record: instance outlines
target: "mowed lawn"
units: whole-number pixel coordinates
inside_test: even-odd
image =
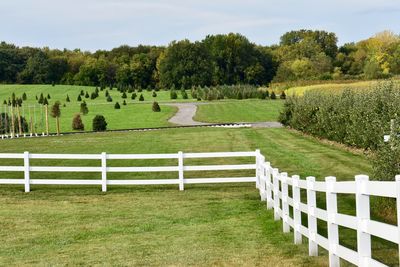
[[[140,186],[110,187],[107,193],[101,193],[99,186],[32,186],[32,193],[24,194],[22,186],[0,186],[0,265],[169,265],[181,266],[185,265],[282,266],[328,266],[327,253],[321,249],[321,257],[308,257],[307,244],[296,246],[292,244],[293,234],[283,234],[281,223],[273,221],[273,212],[265,209],[265,203],[260,202],[258,193],[253,184],[227,184],[223,185],[187,185],[184,192],[179,192],[177,186]],[[180,150],[186,152],[225,151],[245,151],[259,149],[275,167],[303,177],[314,174],[320,180],[329,175],[337,176],[338,180],[348,180],[361,173],[371,174],[370,162],[362,155],[356,154],[286,129],[232,129],[202,128],[198,129],[176,129],[145,132],[86,134],[58,137],[5,140],[1,141],[0,152],[86,153],[174,153]],[[388,264],[395,264],[397,255],[396,248],[385,243],[373,240],[374,255]],[[339,196],[339,212],[354,214],[355,207],[352,198]],[[341,229],[341,243],[354,247],[355,234]],[[138,162],[138,165],[163,165],[168,163],[156,160]],[[218,159],[219,164],[246,162],[241,159]],[[58,178],[61,174],[49,174],[37,178]],[[98,166],[98,162],[80,163],[76,165]],[[327,225],[319,224],[319,230],[323,235]],[[324,196],[318,195],[320,207],[324,205]],[[212,176],[226,176],[226,172],[214,172]],[[165,176],[146,175],[141,178],[161,178]],[[66,178],[83,178],[77,174],[69,174]],[[11,160],[2,160],[1,165],[11,164]],[[100,174],[92,177],[82,177],[89,179],[100,179]],[[197,164],[210,163],[205,161]],[[178,174],[172,173],[171,178]]]
[[[198,121],[218,123],[221,122],[254,122],[277,121],[279,116],[279,113],[283,106],[284,101],[280,100],[256,100],[253,99],[249,100],[224,101],[198,105],[197,113],[194,119]]]

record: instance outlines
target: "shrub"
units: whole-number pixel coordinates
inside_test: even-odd
[[[5,105],[7,105],[7,100],[4,100],[3,103]]]
[[[186,91],[184,90],[181,91],[182,97],[182,99],[188,99],[188,95]]]
[[[153,102],[152,108],[153,112],[160,112],[161,110],[160,106],[159,106],[158,102]]]
[[[102,115],[96,115],[93,120],[92,127],[94,132],[95,131],[105,131],[107,128],[107,123],[105,117]]]
[[[123,104],[123,105],[127,105],[126,101],[124,99]]]
[[[127,97],[126,93],[124,91],[121,97],[124,99],[128,98]]]
[[[80,114],[76,114],[73,118],[72,123],[72,129],[74,130],[78,130],[83,131],[84,129],[84,125],[82,120]]]
[[[117,101],[114,106],[115,109],[120,109],[120,105]]]
[[[154,91],[153,90],[152,96],[153,98],[157,97],[157,93]]]
[[[80,105],[80,112],[84,115],[88,114],[89,111],[87,105],[85,101],[83,101]]]
[[[131,99],[134,100],[136,99],[137,95],[134,91],[131,96]]]
[[[97,98],[98,96],[96,92],[92,92],[90,97],[92,100]]]
[[[280,99],[286,99],[286,95],[284,91],[282,91],[282,93],[280,95]]]
[[[84,91],[82,89],[80,92],[81,97],[82,96],[84,96]]]
[[[48,105],[49,104],[47,98],[44,98],[43,105]]]
[[[42,93],[41,92],[38,102],[39,104],[43,104],[44,100],[44,97]]]
[[[47,99],[51,99],[50,94],[48,94],[47,97]]]
[[[67,93],[66,102],[70,102],[70,99],[68,94]]]
[[[238,92],[237,94],[237,98],[238,100],[242,100],[243,99],[243,95],[242,92]]]
[[[22,96],[22,98],[25,102],[27,100],[27,96],[25,92],[24,92]]]
[[[105,96],[108,97],[109,95],[109,91],[107,89],[105,92]]]
[[[81,95],[78,95],[77,101],[79,102],[82,101]]]
[[[109,95],[108,94],[106,101],[108,102],[112,102],[113,100],[111,96]]]
[[[170,99],[177,99],[177,94],[175,90],[171,90],[170,93]]]
[[[142,93],[139,98],[139,101],[144,101],[144,98]]]
[[[88,92],[86,90],[85,98],[89,98],[90,97]]]
[[[276,99],[276,95],[274,91],[272,91],[270,97],[270,99],[275,100]]]

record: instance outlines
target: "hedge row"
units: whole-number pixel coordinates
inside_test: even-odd
[[[360,148],[376,150],[383,141],[383,135],[390,133],[390,119],[397,119],[397,114],[400,114],[400,87],[391,82],[384,82],[379,84],[374,88],[362,90],[345,90],[338,92],[326,92],[315,90],[309,91],[300,97],[288,97],[285,103],[284,109],[280,116],[280,121],[284,124],[296,129],[313,135]]]

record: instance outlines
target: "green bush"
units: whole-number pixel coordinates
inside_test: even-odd
[[[123,104],[123,105],[127,105],[126,101],[124,99]]]
[[[102,115],[96,115],[93,120],[92,125],[93,131],[105,131],[107,128],[107,123],[105,117]]]
[[[25,102],[27,100],[27,96],[25,92],[24,92],[22,96],[22,98]]]
[[[120,109],[120,105],[117,101],[114,106],[115,109]]]
[[[121,97],[124,99],[128,98],[127,97],[126,93],[124,91]]]
[[[144,98],[142,93],[139,98],[139,101],[144,101]]]
[[[282,91],[282,93],[280,95],[280,99],[286,99],[286,95],[284,91]]]
[[[175,90],[171,90],[170,93],[170,99],[174,99],[172,100],[177,99],[177,94]]]
[[[154,91],[153,90],[152,96],[153,98],[157,97],[157,93]]]
[[[88,114],[89,111],[87,105],[85,101],[83,101],[80,105],[80,113],[82,113],[84,115]]]
[[[111,96],[109,95],[108,94],[106,101],[108,102],[112,102],[113,100]]]
[[[131,96],[131,99],[134,100],[136,99],[137,95],[134,91]]]
[[[153,102],[152,108],[153,112],[160,112],[161,110],[160,106],[159,106],[158,102]]]
[[[70,102],[70,99],[68,94],[67,93],[66,102]]]
[[[272,91],[270,97],[270,99],[275,100],[276,99],[276,95],[274,91]]]
[[[90,97],[88,92],[86,90],[85,98],[89,98]]]
[[[188,99],[188,95],[186,91],[184,90],[181,91],[182,99]]]
[[[77,101],[79,102],[82,101],[81,95],[78,95]]]

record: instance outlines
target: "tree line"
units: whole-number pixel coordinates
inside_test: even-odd
[[[272,82],[278,82],[306,80],[353,79],[374,79],[385,78],[400,74],[400,36],[386,30],[368,39],[339,46],[336,34],[331,32],[306,30],[290,31],[281,36],[279,45],[261,46],[253,43],[241,34],[211,35],[200,41],[192,42],[188,40],[174,41],[167,46],[142,46],[133,47],[126,45],[120,46],[109,51],[101,50],[92,53],[87,51],[76,50],[22,47],[2,42],[0,44],[0,82],[7,83],[65,84],[98,86],[102,87],[111,86],[142,88],[190,89],[194,86],[210,86],[244,84],[257,85],[267,85]]]

